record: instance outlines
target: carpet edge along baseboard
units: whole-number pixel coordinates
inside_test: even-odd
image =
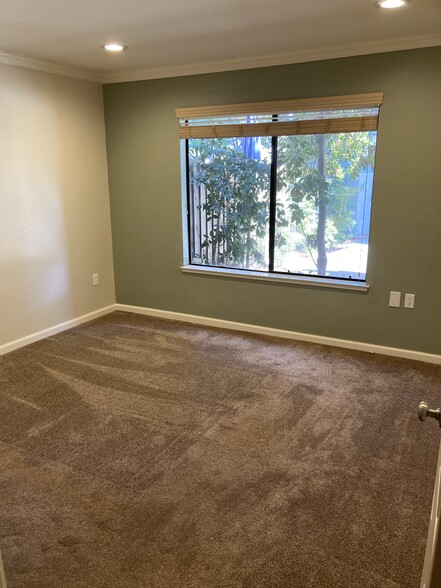
[[[134,313],[154,317],[232,330],[301,341],[377,354],[397,357],[441,365],[441,355],[407,349],[391,347],[362,342],[286,330],[263,326],[183,313],[165,310],[116,303],[115,310]]]
[[[336,338],[269,327],[214,318],[159,309],[116,303],[81,316],[4,344],[0,346],[0,356],[24,346],[116,311],[129,312],[142,315],[219,328],[307,342],[376,354],[397,357],[441,365],[441,355],[401,348],[391,347],[363,342]]]

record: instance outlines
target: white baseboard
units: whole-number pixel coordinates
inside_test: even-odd
[[[0,356],[19,348],[66,330],[92,320],[116,310],[116,305],[112,303],[112,305],[105,307],[65,322],[61,323],[40,331],[2,345],[0,347]]]
[[[434,354],[361,342],[279,329],[268,327],[225,320],[164,310],[120,304],[115,304],[115,310],[135,313],[155,317],[162,318],[227,329],[271,336],[308,342],[390,356],[403,358],[437,364],[441,364],[441,355]]]
[[[406,349],[385,346],[311,334],[285,330],[262,326],[170,311],[122,304],[114,304],[75,318],[0,346],[0,356],[14,350],[97,318],[115,311],[130,312],[143,315],[220,328],[308,342],[384,355],[397,357],[437,364],[441,364],[441,355],[433,354]]]

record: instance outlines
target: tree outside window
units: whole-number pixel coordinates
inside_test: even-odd
[[[191,263],[211,266],[361,280],[365,280],[376,139],[376,131],[346,133],[282,136],[276,138],[266,137],[190,139],[188,143]],[[271,228],[271,198],[275,199],[273,228]],[[275,174],[271,173],[272,161],[275,168]],[[269,235],[272,229],[274,234],[272,241]]]

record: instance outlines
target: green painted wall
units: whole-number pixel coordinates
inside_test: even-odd
[[[258,69],[108,85],[104,89],[117,301],[121,303],[157,308],[334,337],[441,354],[441,47],[431,48]],[[380,117],[368,274],[370,289],[367,294],[294,285],[286,285],[180,273],[182,251],[180,152],[175,107],[346,94],[384,91],[384,103]],[[389,290],[416,293],[415,310],[388,308]]]

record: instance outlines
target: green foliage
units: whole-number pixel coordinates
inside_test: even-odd
[[[326,268],[326,255],[323,251],[345,242],[351,235],[355,222],[351,208],[358,189],[350,189],[350,181],[358,178],[361,169],[374,165],[375,142],[368,133],[341,133],[328,135],[284,136],[278,138],[276,250],[283,252],[284,247],[307,251],[316,266],[318,251],[322,251],[321,271]],[[201,245],[203,263],[259,269],[267,269],[268,262],[265,258],[268,236],[270,169],[269,157],[258,160],[245,155],[241,139],[193,139],[189,141],[190,182],[194,189],[202,190],[201,207],[207,228],[202,230],[203,237]],[[261,137],[263,151],[269,154],[271,150],[271,138]],[[297,229],[303,238],[293,236],[293,228]]]
[[[249,158],[243,153],[240,143],[233,139],[207,139],[205,140],[191,140],[189,147],[190,165],[192,172],[191,181],[196,185],[203,185],[205,192],[205,201],[202,205],[211,228],[204,236],[202,244],[204,262],[219,265],[236,265],[249,268],[252,263],[260,267],[266,267],[262,244],[266,238],[269,212],[269,194],[270,162]]]
[[[320,146],[315,135],[300,136],[285,136],[279,138],[278,149],[278,181],[285,191],[290,222],[300,230],[304,238],[303,242],[297,243],[297,250],[307,249],[313,261],[317,265],[316,257],[320,238],[324,240],[326,250],[346,241],[355,223],[351,210],[350,203],[356,194],[347,186],[347,181],[356,179],[361,169],[373,165],[375,148],[368,133],[342,133],[324,135],[324,174],[320,173],[318,163]],[[318,220],[318,212],[321,205],[325,217],[324,234],[320,236],[320,228]]]

